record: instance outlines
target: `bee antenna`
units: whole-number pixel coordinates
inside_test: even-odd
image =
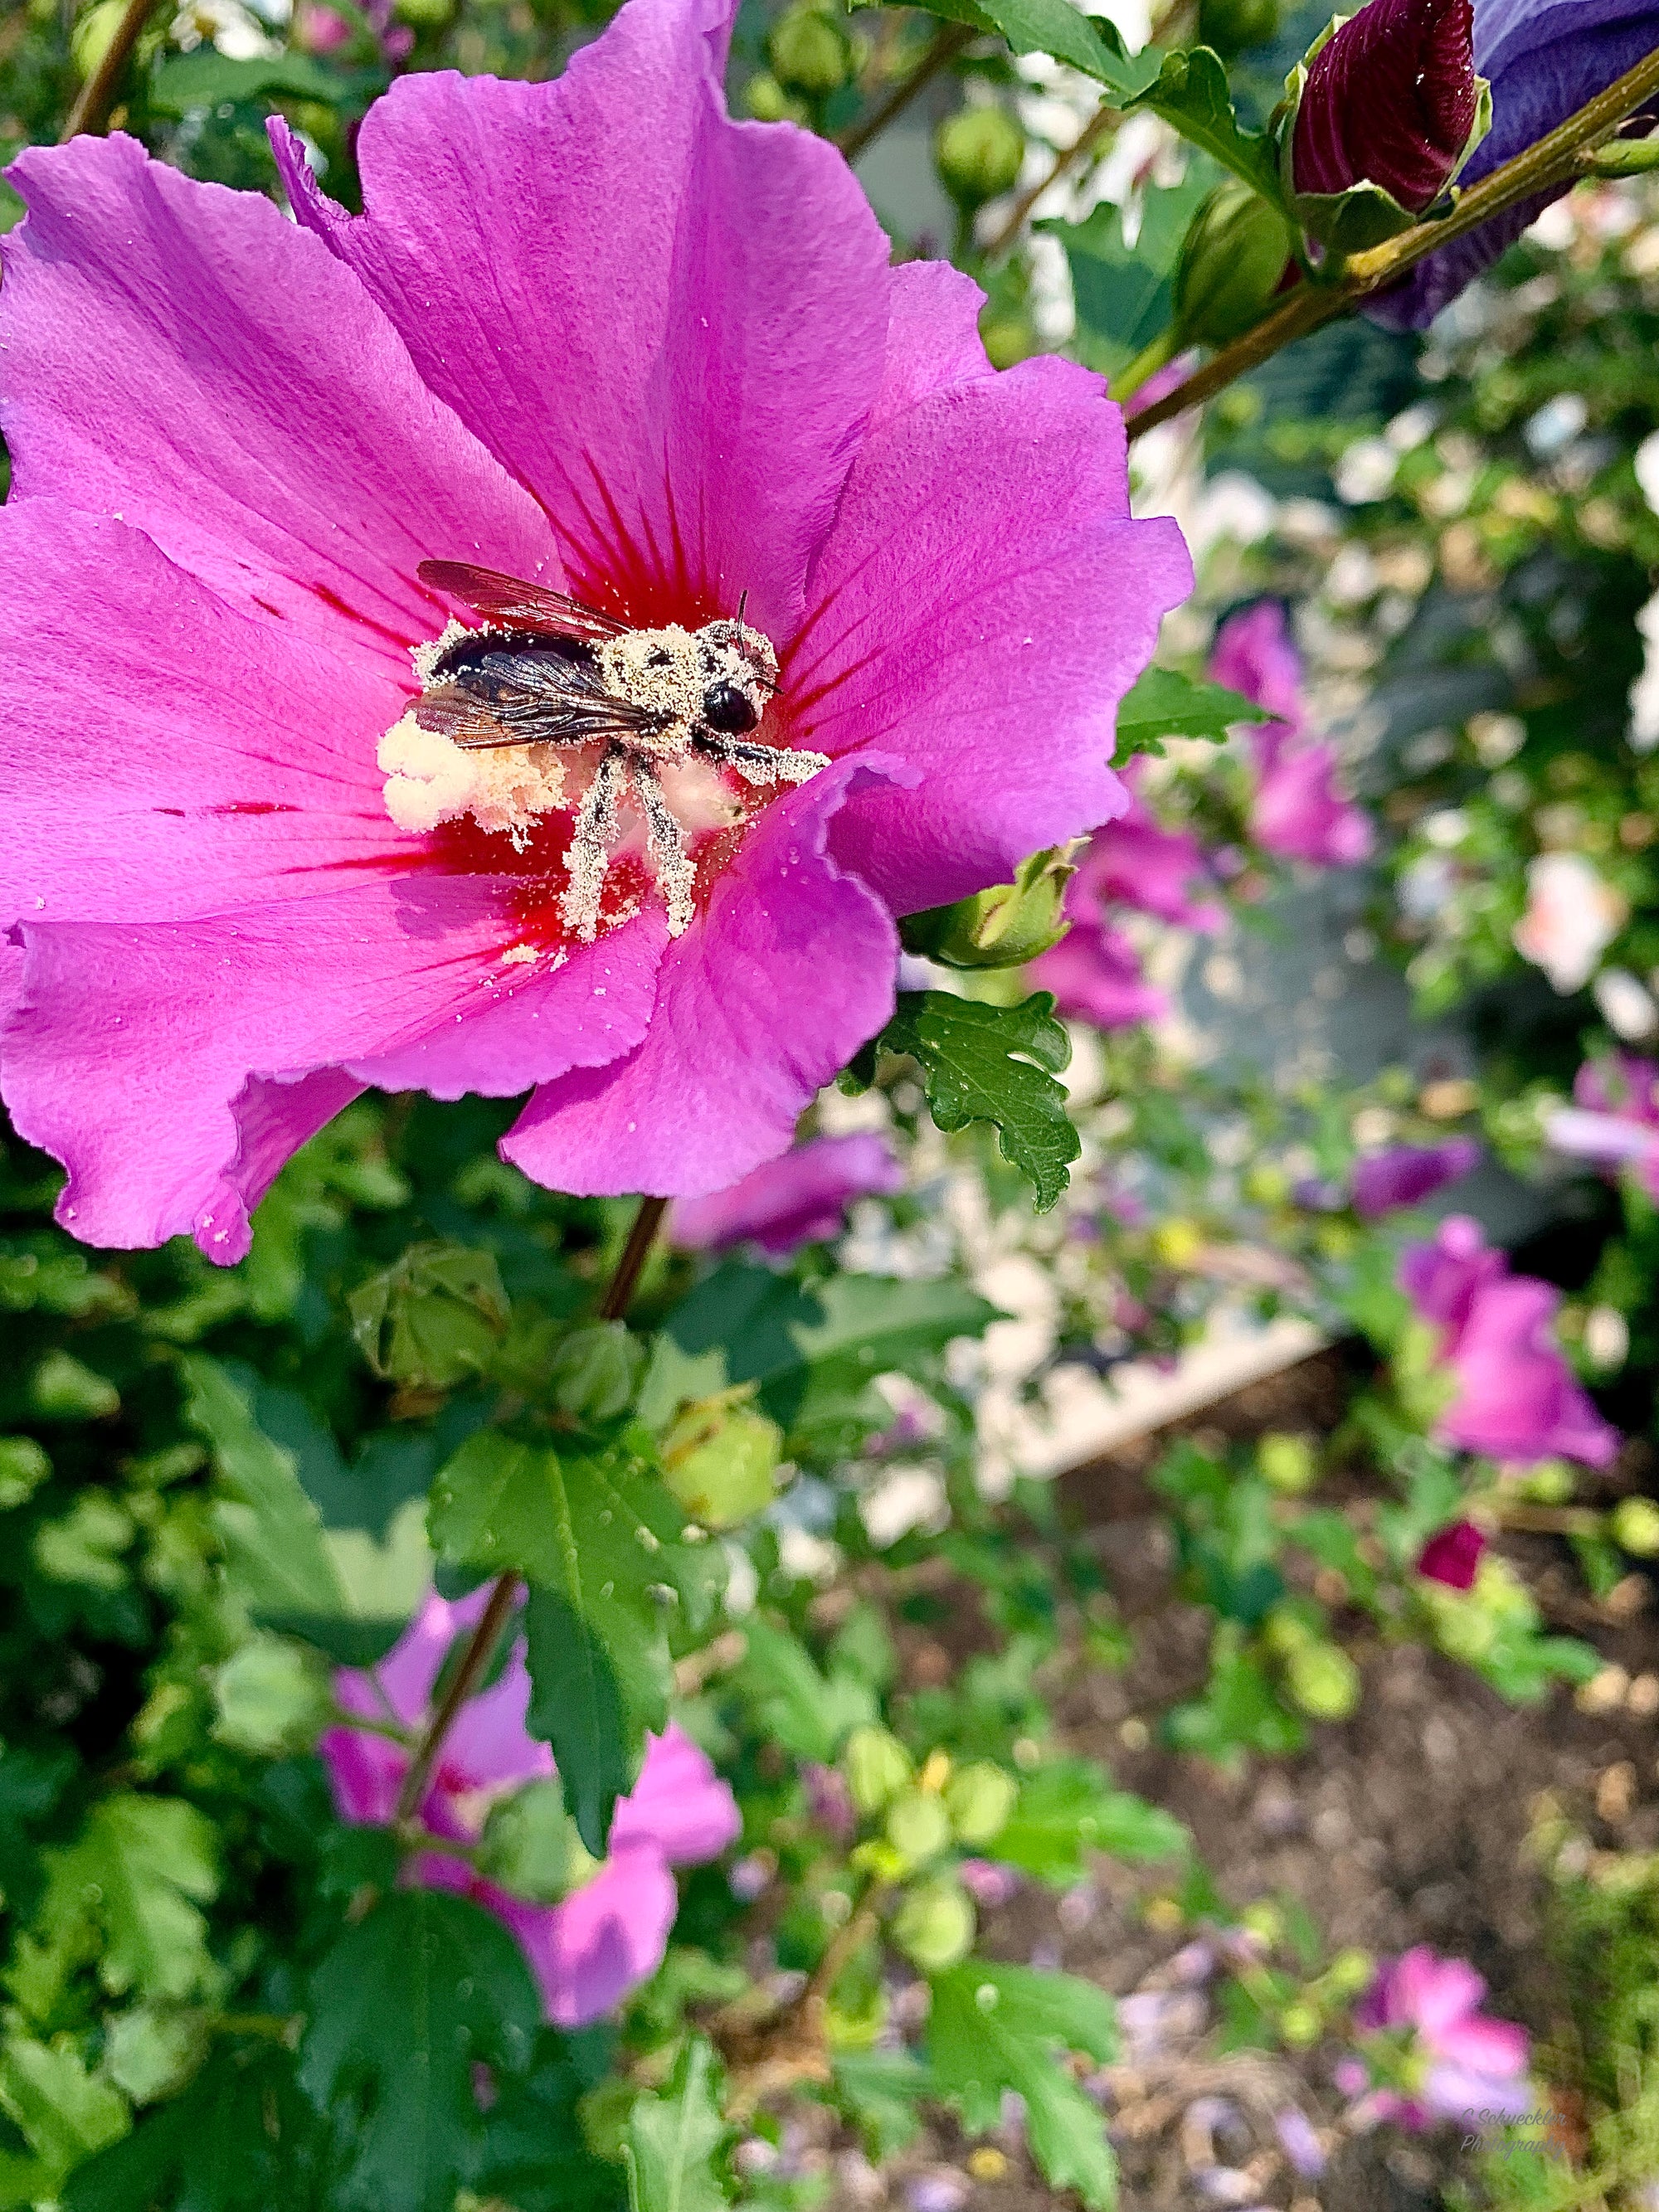
[[[747,587],[740,593],[737,614],[737,622],[740,631],[744,624],[744,612],[749,594]]]

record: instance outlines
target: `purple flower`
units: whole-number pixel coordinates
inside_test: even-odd
[[[1292,2106],[1281,2108],[1274,2116],[1274,2128],[1287,2160],[1298,2175],[1310,2179],[1324,2172],[1328,2162],[1326,2154],[1312,2125],[1299,2108]]]
[[[1329,36],[1309,67],[1294,125],[1291,161],[1293,188],[1297,194],[1335,195],[1366,180],[1380,186],[1407,210],[1419,213],[1437,198],[1456,172],[1475,125],[1478,100],[1473,57],[1473,15],[1469,0],[1373,0]]]
[[[1481,1146],[1473,1139],[1459,1137],[1431,1147],[1397,1146],[1359,1160],[1352,1176],[1353,1206],[1363,1218],[1372,1219],[1416,1204],[1472,1171],[1484,1156]]]
[[[857,1816],[848,1783],[838,1769],[810,1760],[802,1764],[801,1778],[810,1816],[840,1842],[848,1842],[856,1832]]]
[[[1605,1168],[1630,1164],[1648,1195],[1659,1199],[1659,1063],[1631,1054],[1618,1054],[1603,1061],[1585,1063],[1580,1069],[1574,1083],[1575,1106],[1550,1115],[1543,1127],[1547,1141],[1556,1150]]]
[[[531,1097],[502,1150],[536,1180],[575,1193],[722,1191],[789,1147],[799,1110],[891,1010],[900,915],[1007,881],[1025,856],[1110,817],[1123,795],[1106,761],[1115,710],[1191,576],[1175,524],[1130,517],[1122,422],[1097,376],[1052,359],[992,373],[977,336],[978,290],[944,264],[890,265],[887,241],[842,157],[809,132],[727,119],[721,98],[732,0],[633,0],[553,82],[405,75],[366,117],[356,145],[366,212],[355,219],[325,198],[280,121],[272,135],[297,223],[263,198],[191,181],[120,136],[27,149],[10,172],[29,214],[4,240],[0,414],[16,473],[0,520],[0,603],[6,610],[3,1089],[19,1128],[70,1169],[59,1218],[89,1241],[137,1247],[186,1231],[222,1262],[248,1249],[248,1214],[287,1156],[364,1086]],[[584,599],[613,624],[665,631],[682,703],[651,708],[644,649],[602,630],[581,665],[650,717],[665,764],[591,744],[466,751],[413,715],[412,653],[477,612],[422,563],[465,561]],[[764,759],[742,774],[684,704],[701,655],[726,653],[758,700]]]
[[[1266,852],[1322,866],[1352,866],[1369,856],[1374,836],[1369,816],[1341,796],[1336,783],[1336,749],[1328,742],[1302,743],[1307,714],[1301,691],[1301,663],[1279,602],[1265,600],[1227,619],[1218,631],[1207,668],[1211,679],[1240,692],[1278,717],[1274,723],[1253,727],[1249,737],[1256,774],[1249,823],[1251,836]]]
[[[647,1737],[646,1759],[634,1790],[616,1805],[605,1860],[587,1881],[553,1905],[517,1899],[477,1875],[462,1858],[436,1851],[420,1853],[409,1863],[407,1879],[469,1895],[501,1919],[517,1937],[540,1989],[547,2017],[560,2027],[579,2027],[600,2016],[659,1966],[678,1906],[672,1866],[717,1857],[740,1832],[736,1802],[702,1753],[672,1723],[663,1736]],[[464,1706],[447,1737],[417,1817],[433,1837],[466,1845],[477,1841],[492,1803],[526,1782],[554,1774],[552,1754],[525,1727],[531,1684],[517,1647],[496,1683]],[[476,1625],[488,1598],[483,1589],[455,1603],[433,1594],[392,1651],[372,1671],[343,1670],[335,1676],[336,1701],[347,1712],[416,1732],[423,1723],[438,1673],[456,1636]],[[325,1731],[319,1744],[339,1817],[355,1824],[390,1826],[410,1754],[402,1743],[345,1725]]]
[[[1420,2128],[1437,2118],[1470,2123],[1474,2116],[1503,2113],[1519,2118],[1529,2109],[1531,2096],[1526,2080],[1529,2045],[1526,2030],[1516,2024],[1489,2018],[1477,2009],[1487,1985],[1467,1960],[1443,1957],[1420,1945],[1384,1965],[1354,2013],[1358,2026],[1367,2031],[1413,2030],[1420,2080],[1409,2096],[1382,2091],[1382,2115]]]
[[[1162,828],[1139,794],[1137,762],[1131,762],[1123,775],[1132,796],[1127,811],[1095,833],[1068,890],[1069,910],[1086,914],[1109,902],[1126,905],[1175,924],[1208,933],[1221,928],[1225,912],[1214,900],[1194,897],[1194,891],[1213,888],[1213,879],[1204,850],[1194,836]]]
[[[976,1903],[987,1910],[994,1910],[1008,1903],[1019,1891],[1023,1879],[1018,1870],[1004,1863],[971,1856],[960,1862],[956,1870],[959,1878]]]
[[[674,1242],[690,1249],[715,1250],[752,1241],[771,1257],[782,1257],[805,1243],[825,1240],[841,1233],[848,1204],[866,1194],[889,1194],[902,1187],[903,1173],[884,1139],[872,1133],[815,1139],[757,1169],[727,1190],[677,1203],[671,1213],[668,1232]]]
[[[1491,82],[1493,125],[1462,173],[1460,182],[1468,186],[1540,138],[1632,67],[1656,42],[1651,9],[1632,0],[1474,0],[1474,68]],[[1532,222],[1542,208],[1570,187],[1562,183],[1507,211],[1416,264],[1399,283],[1366,302],[1366,312],[1391,328],[1423,328]]]
[[[1455,1380],[1456,1395],[1434,1425],[1434,1437],[1449,1445],[1522,1465],[1563,1455],[1597,1468],[1608,1466],[1619,1450],[1619,1434],[1602,1420],[1574,1377],[1553,1337],[1553,1323],[1560,1293],[1538,1279],[1510,1276],[1505,1255],[1487,1248],[1477,1222],[1455,1216],[1442,1224],[1434,1243],[1409,1247],[1402,1255],[1397,1279],[1420,1316],[1443,1330],[1438,1357]]]
[[[1480,1529],[1468,1521],[1460,1521],[1436,1533],[1425,1543],[1415,1562],[1416,1573],[1462,1592],[1474,1587],[1480,1559],[1486,1548],[1487,1540]]]
[[[1089,1022],[1103,1030],[1112,1030],[1159,1018],[1168,1009],[1165,995],[1145,981],[1135,948],[1121,931],[1085,915],[1078,915],[1065,939],[1030,963],[1027,972],[1036,987],[1053,994],[1060,1015]]]

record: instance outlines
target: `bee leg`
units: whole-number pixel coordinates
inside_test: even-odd
[[[777,748],[714,733],[700,733],[692,740],[694,750],[737,771],[744,780],[752,783],[802,783],[830,763],[829,756],[801,749]]]
[[[682,827],[668,805],[654,767],[636,757],[634,772],[636,787],[647,817],[649,848],[656,864],[657,881],[667,903],[669,933],[677,937],[690,927],[694,913],[695,868],[685,848]]]
[[[560,902],[562,923],[583,942],[592,942],[597,937],[601,901],[611,847],[618,836],[618,804],[627,774],[626,758],[619,747],[611,747],[602,757],[579,808],[567,857],[568,881]]]

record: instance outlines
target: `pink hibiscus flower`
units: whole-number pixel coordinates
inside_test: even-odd
[[[1377,1218],[1400,1208],[1416,1205],[1470,1173],[1484,1158],[1481,1146],[1474,1139],[1458,1137],[1435,1146],[1395,1146],[1363,1158],[1355,1164],[1352,1182],[1353,1206],[1363,1219]]]
[[[3,1091],[20,1129],[69,1168],[60,1218],[93,1243],[145,1246],[185,1231],[225,1262],[246,1250],[249,1212],[287,1156],[364,1085],[531,1098],[502,1147],[533,1178],[573,1192],[697,1195],[726,1188],[789,1146],[799,1111],[891,1010],[899,915],[1008,879],[1024,856],[1109,817],[1123,800],[1108,763],[1116,707],[1191,575],[1175,525],[1130,519],[1122,421],[1097,377],[1053,359],[992,373],[977,336],[978,290],[946,265],[889,266],[886,240],[840,155],[794,127],[730,121],[720,93],[732,0],[634,0],[553,83],[412,74],[370,110],[356,144],[366,212],[353,219],[323,197],[282,125],[272,132],[297,224],[262,198],[191,181],[121,137],[27,150],[9,173],[29,211],[4,241],[0,418],[16,472],[0,522],[0,602],[6,609]],[[580,702],[554,741],[475,752],[456,687],[544,697],[556,659]],[[506,642],[472,641],[479,604],[436,562],[496,570],[545,625],[550,592],[599,610],[575,640],[505,620]]]
[[[1095,833],[1068,890],[1074,912],[1115,902],[1197,931],[1219,930],[1226,919],[1223,907],[1200,894],[1213,889],[1213,878],[1204,850],[1193,835],[1164,829],[1139,794],[1139,761],[1132,761],[1122,773],[1131,794],[1127,810]]]
[[[668,1232],[672,1241],[690,1249],[716,1250],[749,1241],[773,1257],[782,1257],[805,1243],[836,1237],[844,1224],[847,1208],[854,1199],[869,1194],[890,1194],[902,1186],[903,1173],[884,1139],[873,1133],[860,1133],[842,1137],[817,1139],[755,1170],[730,1190],[678,1202],[670,1213]]]
[[[1249,737],[1256,777],[1249,823],[1251,836],[1267,852],[1322,866],[1352,866],[1369,856],[1374,842],[1370,817],[1341,795],[1338,785],[1336,750],[1329,742],[1303,743],[1308,719],[1301,690],[1302,664],[1280,604],[1267,599],[1227,619],[1217,633],[1207,670],[1212,679],[1240,692],[1279,718],[1274,723],[1252,727]]]
[[[1420,1945],[1381,1966],[1372,1986],[1356,2008],[1356,2025],[1370,2032],[1407,2029],[1413,2033],[1415,2083],[1408,2094],[1387,2088],[1373,2093],[1372,2112],[1419,2130],[1443,2118],[1473,2127],[1499,2114],[1520,2118],[1531,2108],[1532,2094],[1526,2079],[1530,2043],[1524,2027],[1484,2015],[1478,2008],[1487,1985],[1468,1961],[1439,1955]]]
[[[1057,1012],[1108,1030],[1162,1017],[1168,1008],[1166,995],[1145,981],[1136,949],[1122,932],[1085,911],[1073,915],[1066,937],[1029,964],[1028,974],[1036,986],[1054,994]]]
[[[470,1896],[503,1921],[518,1939],[539,1987],[548,2020],[565,2027],[584,2025],[606,2012],[660,1965],[678,1906],[672,1866],[712,1860],[735,1839],[741,1826],[735,1802],[702,1752],[672,1723],[661,1737],[647,1737],[644,1765],[633,1791],[616,1805],[605,1862],[586,1881],[552,1905],[516,1898],[477,1875],[462,1858],[436,1851],[420,1853],[408,1865],[408,1879]],[[479,1838],[492,1803],[526,1783],[554,1774],[552,1754],[525,1727],[531,1686],[520,1649],[516,1649],[496,1682],[463,1707],[447,1736],[417,1817],[433,1837],[470,1845]],[[345,1711],[416,1732],[422,1726],[440,1668],[456,1636],[477,1625],[489,1595],[484,1589],[455,1603],[433,1594],[392,1651],[372,1671],[343,1670],[335,1676],[336,1699]],[[352,1824],[391,1824],[410,1753],[393,1738],[342,1726],[325,1731],[319,1743],[339,1816]]]
[[[1544,1135],[1553,1148],[1607,1170],[1628,1164],[1647,1194],[1659,1200],[1659,1063],[1631,1054],[1615,1054],[1607,1060],[1583,1064],[1574,1080],[1574,1106],[1556,1111],[1545,1121]]]
[[[1409,1247],[1401,1258],[1398,1280],[1421,1317],[1442,1328],[1438,1358],[1456,1380],[1456,1395],[1436,1423],[1433,1434],[1442,1443],[1520,1466],[1560,1455],[1603,1468],[1619,1452],[1619,1433],[1602,1420],[1573,1375],[1554,1338],[1553,1322],[1561,1294],[1539,1279],[1509,1275],[1506,1255],[1486,1247],[1480,1224],[1463,1216],[1444,1221],[1433,1243]]]

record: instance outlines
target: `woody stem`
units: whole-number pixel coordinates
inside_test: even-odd
[[[118,88],[149,17],[155,5],[155,0],[129,0],[107,48],[76,98],[59,137],[60,144],[82,133],[97,133],[104,130]]]

